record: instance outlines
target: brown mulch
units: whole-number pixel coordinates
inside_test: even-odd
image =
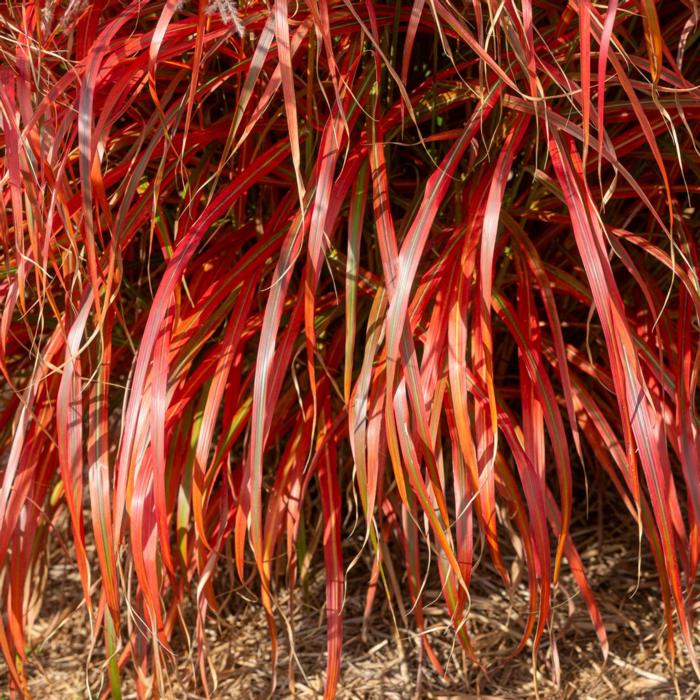
[[[339,699],[479,698],[535,698],[531,647],[514,659],[506,654],[517,642],[522,623],[520,611],[527,603],[526,580],[519,583],[509,598],[485,555],[476,569],[472,584],[470,631],[484,668],[480,669],[464,657],[440,602],[434,575],[427,580],[425,604],[426,632],[449,677],[442,680],[426,660],[411,616],[403,618],[395,603],[393,612],[383,591],[378,591],[370,626],[363,631],[363,613],[368,575],[365,561],[354,568],[347,578],[342,669]],[[585,606],[568,571],[563,576],[555,598],[556,638],[546,635],[537,658],[537,691],[542,698],[577,698],[602,700],[610,698],[700,698],[699,684],[682,650],[673,669],[665,651],[660,595],[651,557],[638,554],[637,536],[624,518],[614,527],[581,529],[574,536],[606,624],[611,651],[605,663]],[[210,619],[206,659],[211,671],[210,688],[212,698],[321,698],[325,671],[324,585],[322,568],[311,573],[304,590],[295,597],[293,655],[282,617],[276,691],[270,695],[272,677],[268,633],[263,612],[250,593],[236,594],[221,615]],[[89,620],[81,599],[80,583],[64,552],[56,551],[50,567],[42,610],[33,628],[27,667],[33,697],[43,700],[69,700],[100,696],[103,688],[101,639],[92,650]],[[174,657],[169,657],[167,698],[204,698],[195,655],[183,635],[173,640]],[[0,700],[5,699],[6,674],[0,669]],[[289,600],[282,594],[278,606],[286,615]],[[515,556],[507,559],[514,573],[520,563]],[[133,687],[126,683],[125,697],[135,697]],[[289,688],[290,666],[293,670],[294,686]],[[348,546],[348,561],[356,545]]]

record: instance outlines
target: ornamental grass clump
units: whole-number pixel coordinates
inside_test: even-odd
[[[369,0],[229,1],[11,0],[0,9],[0,369],[4,378],[0,402],[0,643],[14,695],[27,694],[26,649],[49,542],[62,530],[70,543],[64,555],[79,574],[93,635],[105,647],[105,682],[114,698],[131,677],[140,696],[163,693],[170,644],[185,600],[195,600],[197,613],[191,641],[199,656],[201,692],[213,691],[205,657],[205,632],[219,603],[215,586],[223,570],[256,592],[268,620],[273,666],[277,651],[276,591],[298,587],[307,559],[316,556],[325,563],[327,644],[326,697],[334,696],[340,680],[345,572],[353,562],[341,544],[354,520],[362,533],[354,558],[362,550],[372,557],[370,599],[395,541],[401,584],[418,630],[422,630],[426,569],[437,571],[458,644],[478,664],[470,627],[470,584],[477,555],[484,551],[510,591],[501,535],[506,526],[520,542],[530,603],[510,652],[537,649],[553,619],[552,598],[563,569],[572,572],[605,656],[606,628],[569,529],[587,474],[595,472],[620,495],[643,548],[654,555],[669,653],[683,653],[697,671],[693,632],[700,517],[698,198],[700,93],[699,8],[695,0],[676,1],[416,0],[411,4]],[[423,633],[424,652],[439,672],[442,662]]]

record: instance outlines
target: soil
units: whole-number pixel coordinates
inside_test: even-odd
[[[639,553],[637,533],[624,518],[616,527],[577,529],[575,539],[606,625],[610,651],[606,662],[586,609],[569,571],[565,570],[554,598],[556,635],[547,632],[537,655],[537,670],[533,672],[531,646],[513,659],[508,655],[519,639],[523,618],[519,611],[527,604],[526,581],[516,585],[509,598],[497,573],[483,556],[476,568],[472,583],[469,628],[483,668],[465,659],[440,601],[440,591],[429,576],[425,597],[425,631],[448,676],[444,679],[435,672],[423,652],[413,615],[403,617],[395,600],[392,609],[383,590],[378,590],[369,626],[362,628],[368,577],[367,561],[361,561],[347,576],[341,683],[337,694],[341,699],[478,698],[577,698],[602,700],[610,698],[700,698],[699,685],[680,643],[675,665],[671,663],[666,647],[660,594],[651,556]],[[276,671],[276,689],[272,692],[272,672],[268,629],[262,609],[251,592],[235,591],[222,611],[209,619],[206,658],[210,670],[209,689],[211,698],[322,698],[325,669],[325,642],[323,569],[312,569],[303,589],[295,595],[293,655],[283,618],[279,618],[280,651]],[[100,696],[104,691],[102,642],[91,644],[90,622],[82,600],[79,578],[64,551],[52,552],[42,609],[33,627],[27,667],[32,695],[41,700],[69,700]],[[165,655],[168,674],[165,698],[205,698],[198,670],[197,652],[181,633],[172,640],[173,655]],[[193,611],[185,608],[183,617],[193,640]],[[288,593],[279,596],[279,610],[288,612]],[[128,678],[124,685],[125,697],[136,697]],[[511,556],[507,561],[517,576],[518,559]],[[6,674],[0,671],[0,688],[7,686]],[[349,561],[357,543],[347,544]]]

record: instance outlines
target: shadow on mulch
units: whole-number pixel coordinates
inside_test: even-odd
[[[604,700],[610,698],[700,698],[699,684],[681,650],[674,671],[665,652],[660,594],[651,556],[643,553],[639,561],[637,534],[628,516],[605,516],[605,527],[582,527],[583,515],[572,531],[605,622],[610,646],[610,656],[605,663],[586,609],[569,571],[564,570],[555,599],[556,639],[546,635],[538,655],[537,688],[541,698],[575,698]],[[469,629],[484,666],[481,670],[463,656],[441,604],[436,568],[427,579],[425,621],[433,648],[445,666],[449,679],[440,679],[424,656],[412,616],[407,626],[395,608],[393,615],[384,592],[379,589],[368,629],[362,630],[369,557],[361,560],[348,576],[341,680],[337,696],[344,699],[475,698],[533,698],[535,694],[530,648],[514,659],[507,655],[518,642],[528,597],[525,573],[508,598],[498,575],[484,555],[473,575]],[[76,572],[59,550],[49,568],[44,604],[34,628],[27,668],[33,697],[43,700],[67,700],[90,697],[100,696],[102,663],[101,639],[90,656],[90,629]],[[272,677],[267,626],[260,606],[248,594],[234,594],[225,611],[209,620],[206,658],[213,675],[210,689],[212,698],[269,698]],[[304,591],[298,590],[293,617],[294,655],[280,617],[280,649],[274,698],[321,698],[325,671],[324,581],[322,568],[311,572]],[[195,656],[182,633],[173,640],[174,657],[170,657],[167,698],[204,698]],[[522,562],[511,553],[506,559],[515,580]],[[358,544],[356,536],[346,543],[346,563],[356,554]],[[290,600],[283,592],[277,602],[286,615]],[[135,697],[131,683],[125,681],[125,697]],[[185,609],[184,617],[191,624],[194,611]],[[6,684],[6,674],[0,669],[0,689]],[[294,691],[289,688],[290,667],[294,677]]]

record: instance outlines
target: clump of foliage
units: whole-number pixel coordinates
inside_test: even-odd
[[[8,0],[0,11],[0,296],[0,367],[5,381],[0,400],[0,644],[15,692],[26,693],[25,650],[48,543],[61,523],[70,522],[70,550],[96,634],[104,638],[109,688],[119,698],[123,674],[135,674],[140,695],[162,686],[164,656],[187,595],[195,598],[202,684],[208,684],[203,639],[223,558],[236,578],[258,590],[276,650],[275,590],[295,586],[316,534],[327,574],[327,698],[334,695],[340,672],[344,584],[343,521],[354,511],[379,581],[392,539],[405,552],[405,586],[421,628],[426,552],[430,549],[457,637],[470,659],[479,657],[470,637],[468,594],[476,550],[483,545],[507,588],[511,583],[498,536],[505,518],[522,543],[531,605],[514,652],[540,641],[552,615],[552,593],[563,567],[571,567],[605,653],[605,628],[568,528],[586,469],[601,469],[621,496],[656,561],[670,651],[678,631],[694,667],[691,625],[700,543],[699,331],[698,228],[693,214],[700,164],[695,136],[700,115],[697,2],[542,0],[286,1]],[[425,653],[441,668],[424,635]]]

